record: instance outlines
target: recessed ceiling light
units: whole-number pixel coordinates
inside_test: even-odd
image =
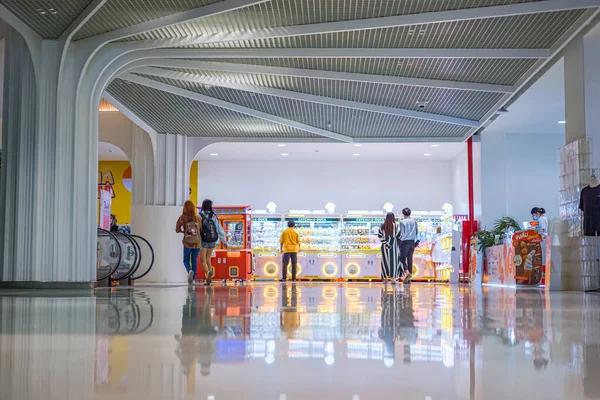
[[[351,155],[357,157],[361,155],[359,153],[355,153]]]
[[[560,124],[566,124],[566,121],[562,120],[557,122]]]
[[[278,144],[278,147],[286,147],[286,144]]]
[[[218,156],[218,153],[211,153],[210,156],[214,156],[212,157]]]
[[[287,153],[283,153],[280,155],[285,156],[289,156],[289,154]]]
[[[354,147],[362,147],[362,144],[358,143],[354,144]]]
[[[432,147],[437,147],[441,146],[437,144],[433,144],[433,145],[430,146]]]
[[[432,155],[429,153],[426,153],[423,155],[427,157],[430,156]]]

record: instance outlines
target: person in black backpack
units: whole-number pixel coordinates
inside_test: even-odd
[[[226,235],[219,221],[212,208],[213,203],[210,199],[203,200],[200,216],[202,220],[201,233],[202,242],[201,246],[200,255],[201,266],[205,273],[209,284],[211,282],[214,272],[210,263],[213,252],[218,245],[220,240],[226,249],[227,246]]]
[[[184,205],[182,215],[178,218],[176,226],[176,232],[185,234],[182,242],[183,244],[183,259],[184,265],[188,273],[188,284],[192,285],[195,279],[197,271],[198,259],[202,240],[201,239],[201,228],[202,222],[195,205],[191,200],[187,200]]]

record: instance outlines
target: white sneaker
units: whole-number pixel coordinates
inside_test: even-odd
[[[189,285],[193,285],[194,281],[194,274],[193,270],[190,270],[188,273],[188,283]]]

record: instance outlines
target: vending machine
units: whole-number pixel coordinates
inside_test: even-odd
[[[380,212],[363,212],[347,214],[343,217],[342,232],[342,277],[347,280],[368,280],[366,281],[379,280],[381,277],[381,243],[378,237],[380,227],[383,223],[385,218],[384,214]]]
[[[314,279],[325,280],[335,280],[341,278],[341,216],[332,214],[316,214],[308,213],[298,213],[286,214],[284,220],[285,225],[289,220],[296,222],[296,229],[300,237],[301,245],[301,250],[298,256],[298,265],[297,278],[310,280]],[[288,276],[291,276],[291,264],[287,266],[288,270]]]
[[[225,232],[228,245],[225,249],[222,243],[213,253],[211,264],[214,271],[213,279],[220,280],[224,279],[233,280],[246,280],[251,278],[252,270],[251,216],[251,206],[221,206],[223,207],[212,207]],[[197,279],[205,279],[204,271],[198,267]]]
[[[258,280],[277,280],[282,276],[281,271],[280,237],[283,227],[283,214],[268,214],[264,213],[258,214],[253,212],[252,217],[251,233],[252,237],[252,246],[254,258],[254,266],[253,279]]]

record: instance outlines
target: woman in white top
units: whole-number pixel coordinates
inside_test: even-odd
[[[533,220],[538,222],[537,231],[544,237],[548,237],[548,220],[546,216],[546,212],[544,208],[540,207],[534,207],[531,211],[531,213]]]

